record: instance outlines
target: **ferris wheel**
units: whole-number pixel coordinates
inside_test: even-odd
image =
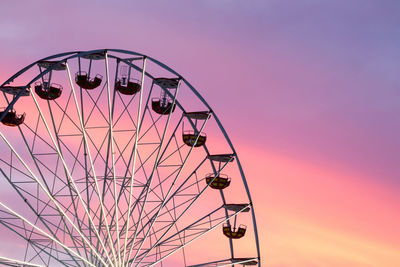
[[[19,71],[0,86],[2,93],[0,118],[0,263],[7,266],[222,266],[260,265],[260,252],[253,204],[243,171],[231,141],[213,110],[188,81],[175,71],[157,60],[139,53],[115,49],[68,52],[47,57],[33,63]]]

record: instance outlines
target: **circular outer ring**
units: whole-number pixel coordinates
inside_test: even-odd
[[[237,165],[244,185],[251,208],[250,210],[252,218],[258,260],[257,265],[261,267],[260,247],[254,207],[249,189],[241,163],[234,147],[228,135],[217,116],[209,105],[196,89],[181,75],[176,71],[165,64],[153,58],[143,54],[127,50],[119,49],[95,49],[97,50],[83,51],[73,51],[61,53],[42,58],[23,68],[4,82],[0,87],[7,87],[19,76],[23,74],[31,68],[42,62],[51,61],[50,67],[43,71],[42,73],[35,77],[24,86],[19,86],[22,88],[30,88],[33,83],[52,70],[64,69],[64,63],[77,57],[98,59],[98,55],[102,55],[109,52],[113,52],[130,55],[137,57],[142,57],[147,59],[168,71],[178,77],[180,81],[184,83],[207,108],[214,118],[217,124],[224,136],[237,161]],[[18,101],[19,97],[27,94],[23,89],[24,93],[18,94],[14,92],[12,93],[15,95],[14,100],[10,102],[5,111],[7,111],[12,108],[14,104]],[[176,104],[181,108],[183,112],[186,112],[177,99]],[[154,79],[150,73],[145,72],[146,76]],[[161,87],[168,94],[173,97],[166,89]],[[233,247],[231,241],[231,252],[233,256]],[[255,264],[249,261],[249,265],[254,265]],[[58,61],[54,59],[63,57]],[[2,120],[4,116],[0,116],[0,121]],[[240,258],[233,261],[239,262]],[[52,62],[58,62],[55,64]],[[224,199],[223,200],[225,204],[226,204]],[[220,195],[224,198],[222,194]]]

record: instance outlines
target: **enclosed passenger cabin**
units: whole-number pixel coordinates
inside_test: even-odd
[[[129,81],[128,81],[124,79],[118,79],[115,84],[115,90],[119,91],[121,94],[128,95],[133,95],[139,92],[141,88],[141,85],[139,80],[130,78]]]
[[[81,67],[81,57],[78,57],[79,65],[79,70],[75,75],[75,82],[82,88],[88,90],[92,90],[96,88],[101,84],[103,77],[102,75],[98,74],[97,73],[94,77],[92,76],[91,78],[92,62],[94,60],[101,60],[105,59],[106,55],[106,51],[104,49],[103,51],[94,53],[87,54],[82,56],[82,58],[90,60],[89,61],[89,65],[87,71],[87,72],[82,70]]]
[[[36,82],[34,87],[36,93],[40,98],[48,100],[53,100],[61,96],[62,90],[62,86],[58,84],[51,82],[53,71],[61,71],[66,70],[66,66],[65,62],[61,61],[52,61],[42,60],[37,63],[38,66],[42,75],[39,81]]]
[[[23,123],[25,118],[25,113],[18,115],[16,114],[15,110],[9,110],[1,121],[4,125],[11,126],[17,126]],[[4,110],[0,112],[0,118],[4,115],[5,111],[5,108]]]
[[[184,143],[189,146],[199,147],[205,144],[207,137],[205,133],[204,132],[198,133],[196,134],[194,131],[190,130],[185,130],[182,135]]]
[[[177,88],[179,84],[179,79],[177,78],[155,78],[154,81],[155,84],[162,88],[159,98],[152,98],[152,109],[158,114],[163,115],[167,115],[170,113],[174,112],[176,106],[171,96],[172,94],[172,90]],[[168,90],[169,94],[167,92]]]
[[[191,147],[193,146],[195,147],[199,147],[205,144],[205,143],[207,139],[207,135],[203,132],[199,132],[196,130],[182,130],[182,132],[183,142],[187,145]],[[186,113],[182,114],[190,120],[191,119],[195,120],[194,127],[194,129],[196,129],[198,121],[199,120],[207,120],[210,116],[210,112],[202,111],[200,112],[184,112]],[[182,123],[182,127],[184,127],[183,125]]]
[[[141,90],[141,82],[137,79],[135,79],[131,76],[133,76],[132,69],[130,62],[129,63],[125,62],[125,64],[121,66],[120,65],[119,71],[117,74],[117,79],[114,86],[114,89],[122,94],[127,95],[133,95],[137,93]]]
[[[56,99],[61,96],[62,90],[63,89],[61,85],[53,83],[50,86],[50,84],[46,82],[40,83],[41,82],[36,82],[35,85],[35,91],[38,96],[43,99],[50,100],[52,100]]]
[[[206,177],[206,182],[211,188],[216,189],[222,190],[226,188],[230,185],[231,179],[226,175],[221,174],[218,176],[216,178],[214,174],[208,174]]]
[[[98,74],[93,78],[90,78],[88,74],[84,71],[78,71],[75,76],[75,80],[78,85],[82,88],[89,90],[95,89],[96,88],[101,84],[102,80],[102,75]]]
[[[159,98],[152,98],[152,110],[161,115],[166,115],[170,113],[174,112],[176,105],[170,100]]]
[[[234,228],[234,230],[233,231],[231,226],[227,224],[224,224],[223,227],[223,234],[227,237],[233,239],[237,239],[241,238],[245,235],[247,226],[240,224],[236,232]]]

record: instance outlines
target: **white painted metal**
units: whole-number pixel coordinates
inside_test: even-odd
[[[27,78],[28,83],[19,88],[30,88],[33,83],[56,70],[67,73],[70,91],[64,90],[63,95],[67,102],[45,100],[52,123],[48,124],[40,101],[31,89],[30,94],[37,110],[37,122],[33,123],[32,112],[26,113],[30,122],[17,127],[27,152],[26,157],[33,165],[24,160],[24,154],[18,154],[19,146],[13,146],[6,139],[7,127],[0,125],[0,135],[13,155],[10,159],[0,154],[0,171],[16,192],[46,229],[34,228],[39,232],[48,234],[51,241],[62,247],[71,260],[57,259],[63,266],[136,266],[140,265],[151,266],[161,263],[178,251],[183,251],[183,263],[195,266],[228,266],[237,264],[261,266],[257,230],[253,205],[245,177],[235,150],[219,120],[207,103],[187,80],[166,65],[150,57],[134,52],[114,49],[64,53],[44,58],[29,65],[18,72],[1,85],[7,111],[12,109],[22,96],[29,95],[25,90],[14,89],[12,82],[36,66],[43,68],[37,76]],[[231,259],[194,265],[185,255],[185,249],[190,249],[190,244],[199,238],[208,235],[224,222],[228,222],[240,212],[245,216],[251,216],[255,247],[254,257],[236,259],[233,242],[229,240]],[[205,230],[188,238],[185,233],[198,224],[202,224],[202,219],[193,219],[193,223],[182,229],[178,224],[184,214],[197,204],[200,197],[212,189],[203,180],[197,178],[197,170],[206,168],[207,159],[216,178],[226,166],[236,166],[240,173],[247,201],[226,203],[224,191],[220,191],[222,205],[218,209],[220,216],[213,213],[205,215],[210,221]],[[226,154],[212,154],[206,144],[201,148],[190,147],[183,155],[185,144],[179,144],[178,131],[183,119],[188,120],[197,136],[196,143],[208,120],[213,119],[228,144]],[[69,67],[77,61],[81,71],[81,57],[90,60],[88,74],[97,65],[93,61],[105,62],[105,85],[92,91],[86,91],[81,88],[79,101]],[[126,97],[115,92],[109,76],[113,68],[113,60],[129,65],[129,79],[132,71],[141,74],[140,92],[137,96],[137,108],[130,105],[136,96]],[[154,115],[151,109],[151,97],[155,81],[171,100],[177,109],[174,114]],[[46,265],[60,251],[50,246],[42,246],[36,257],[20,260],[32,266]],[[176,95],[181,90],[188,90],[201,102],[207,112],[197,112]],[[183,202],[182,207],[176,206],[174,199],[194,185],[197,189],[196,194]],[[25,170],[14,163],[13,156],[21,163],[29,174],[21,185],[14,182],[17,172],[23,174]],[[98,144],[93,141],[95,129],[108,129],[108,135]],[[56,182],[62,188],[70,190],[68,205],[53,187]],[[199,165],[188,166],[198,150],[207,154]],[[78,131],[74,133],[61,133],[60,128],[64,121],[71,123]],[[164,165],[178,168],[167,177],[160,177],[159,172]],[[41,155],[55,155],[57,162],[48,162],[48,167],[42,162]],[[133,125],[126,128],[121,127],[121,116],[127,114]],[[159,78],[153,70],[154,65],[170,74]],[[122,132],[128,140],[122,148],[116,137]],[[40,152],[36,139],[52,149],[48,152]],[[143,157],[144,146],[156,146],[149,156]],[[167,227],[158,230],[157,223],[166,219],[171,220]],[[75,149],[68,147],[68,142],[74,138],[81,140]],[[98,164],[105,166],[104,177],[96,175]],[[172,132],[169,128],[173,117],[180,118]],[[97,119],[107,121],[98,126],[87,124]],[[25,239],[30,238],[16,228],[11,230]],[[37,185],[39,192],[29,192],[32,183]],[[205,120],[199,130],[193,120]],[[180,181],[184,168],[192,172]],[[86,177],[78,177],[76,169],[83,169]],[[77,116],[70,114],[69,103],[76,109]],[[171,155],[176,155],[176,163],[167,163]],[[144,85],[147,78],[153,81],[150,89]],[[169,249],[165,248],[176,241],[182,244]],[[46,206],[49,211],[39,211],[39,203]],[[0,225],[7,225],[7,218],[0,217]],[[123,166],[125,174],[119,175],[117,166]],[[164,156],[168,148],[174,148],[172,154]],[[150,205],[151,198],[157,198],[157,205]],[[132,110],[137,110],[136,118],[131,117]],[[116,106],[116,98],[120,99],[120,108]],[[93,118],[94,110],[99,114],[99,118]],[[66,238],[71,241],[67,244],[62,244]],[[176,89],[174,95],[167,89]],[[155,141],[147,141],[148,137],[153,137]],[[49,172],[53,178],[53,182],[49,181]],[[36,206],[30,204],[33,200],[37,201]],[[135,63],[142,59],[142,66]],[[119,115],[114,112],[117,107],[119,111]],[[147,101],[142,100],[147,93]],[[39,172],[38,177],[32,168]],[[108,148],[106,154],[102,147]],[[158,187],[162,193],[155,192]],[[44,252],[48,260],[42,257]],[[168,186],[163,182],[168,179]],[[173,203],[172,209],[167,206]],[[19,219],[25,218],[18,214]],[[106,199],[113,199],[106,203]]]

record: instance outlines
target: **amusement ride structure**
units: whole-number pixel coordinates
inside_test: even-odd
[[[260,252],[254,210],[247,182],[236,152],[227,134],[213,110],[189,82],[177,72],[159,61],[139,53],[115,49],[68,52],[43,58],[20,70],[0,86],[2,92],[0,117],[0,232],[2,239],[0,246],[0,264],[8,266],[156,266],[260,266]]]

